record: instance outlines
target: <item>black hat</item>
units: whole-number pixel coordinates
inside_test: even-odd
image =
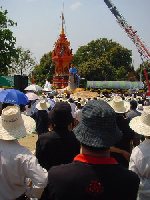
[[[56,125],[57,126],[62,127],[66,127],[68,125],[72,122],[73,122],[73,118],[71,112],[71,107],[69,103],[67,102],[56,102],[55,106],[54,106],[53,110],[51,110],[49,114],[49,118],[50,122]]]
[[[121,138],[122,134],[117,125],[116,120],[116,116],[115,112],[108,103],[102,100],[91,100],[83,107],[82,112],[82,114],[81,121],[74,130],[76,137],[80,142],[90,147],[103,148],[108,148],[112,146],[118,142]]]

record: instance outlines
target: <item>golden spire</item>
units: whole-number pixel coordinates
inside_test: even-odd
[[[64,2],[63,2],[62,15],[61,14],[62,23],[62,27],[61,34],[65,34],[64,25],[65,25],[64,12]]]
[[[65,25],[64,15],[62,11],[62,17],[61,15],[62,21],[62,27],[61,34],[64,34],[64,23]]]

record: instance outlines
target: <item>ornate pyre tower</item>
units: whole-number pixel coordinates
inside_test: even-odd
[[[54,62],[55,66],[55,73],[53,77],[53,86],[55,86],[57,88],[64,88],[68,86],[69,71],[69,67],[71,62],[73,58],[72,50],[70,47],[70,43],[67,39],[66,34],[65,36],[64,26],[65,22],[63,12],[61,17],[62,19],[62,27],[61,34],[60,34],[58,39],[55,43],[55,45],[54,49],[52,53],[52,61]]]

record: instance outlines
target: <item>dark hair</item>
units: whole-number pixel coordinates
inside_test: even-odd
[[[70,97],[68,101],[71,103],[74,103],[74,100],[71,98]]]
[[[20,107],[20,111],[23,112],[25,111],[25,105],[20,104],[19,107]]]
[[[132,109],[136,109],[137,107],[137,101],[133,100],[131,100],[130,103],[130,108]]]
[[[49,124],[51,124],[52,125],[54,129],[65,129],[67,128],[69,124],[73,123],[73,118],[71,112],[71,107],[69,103],[65,102],[57,102],[54,107],[49,113]]]
[[[94,147],[88,146],[82,143],[81,144],[81,145],[90,151],[98,152],[101,151],[105,151],[109,150],[109,148],[101,147],[97,148],[99,147]]]
[[[81,109],[82,107],[80,102],[78,102],[77,105],[76,105],[78,109]]]
[[[28,105],[27,103],[28,108],[31,108],[31,100],[29,100]]]
[[[14,104],[6,103],[2,103],[2,110],[8,106],[14,106]]]
[[[48,96],[51,100],[52,99],[54,98],[54,94],[49,93]]]

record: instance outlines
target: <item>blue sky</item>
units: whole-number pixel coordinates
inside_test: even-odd
[[[61,27],[61,21],[60,17],[64,1],[64,10],[66,33],[67,37],[71,44],[71,48],[73,48],[73,54],[80,46],[85,45],[92,40],[94,40],[105,37],[113,40],[119,43],[123,46],[133,51],[133,63],[136,69],[141,62],[141,60],[136,48],[132,41],[130,40],[124,31],[117,23],[115,17],[113,16],[103,0],[0,0],[0,4],[3,8],[8,10],[8,17],[10,18],[18,24],[17,27],[13,28],[14,35],[17,39],[17,46],[21,46],[26,49],[30,49],[38,63],[43,54],[53,50],[54,44],[58,37],[60,33]],[[149,49],[150,46],[150,27],[149,23],[150,19],[150,0],[112,0],[120,12],[131,26],[135,29],[142,40]]]

